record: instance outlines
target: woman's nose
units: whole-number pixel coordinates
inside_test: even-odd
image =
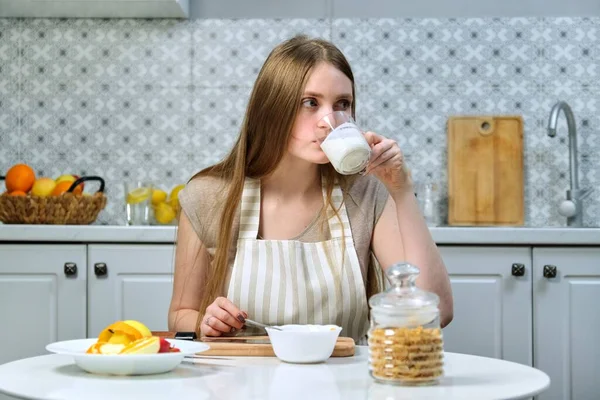
[[[329,116],[325,114],[318,120],[317,125],[317,127],[324,130],[330,128],[331,125]]]

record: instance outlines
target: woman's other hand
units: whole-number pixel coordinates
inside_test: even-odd
[[[366,132],[365,137],[371,148],[371,157],[366,170],[366,174],[373,174],[385,185],[392,196],[413,190],[409,172],[405,164],[402,152],[396,141],[377,134],[373,132]]]
[[[247,317],[248,316],[246,312],[242,311],[228,299],[224,297],[218,297],[215,301],[208,306],[204,315],[201,327],[201,332],[203,336],[220,336],[225,333],[231,333],[242,328]]]

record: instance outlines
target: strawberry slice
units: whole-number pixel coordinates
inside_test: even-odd
[[[160,340],[160,347],[158,353],[169,353],[171,349],[171,345],[166,339],[161,337]]]

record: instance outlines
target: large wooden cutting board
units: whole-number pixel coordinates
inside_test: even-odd
[[[203,337],[200,341],[209,345],[210,349],[201,353],[204,356],[239,356],[262,357],[276,357],[268,336],[234,336],[232,337]],[[348,337],[340,337],[338,338],[331,357],[349,357],[355,355],[355,343],[353,339]],[[164,332],[154,331],[152,335],[170,338],[174,337],[175,332]]]
[[[448,127],[448,224],[467,226],[495,225],[514,226],[523,225],[524,221],[523,130],[523,119],[519,116],[461,116],[448,118]]]

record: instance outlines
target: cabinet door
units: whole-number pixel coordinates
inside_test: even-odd
[[[23,358],[46,354],[45,346],[50,343],[65,340],[86,338],[86,245],[40,245],[2,244],[0,248],[0,327],[0,364]]]
[[[450,276],[454,299],[454,320],[444,331],[445,350],[449,351],[503,359],[532,366],[532,302],[531,249],[527,247],[486,247],[464,246],[440,246],[440,250]],[[522,266],[525,275],[518,276]],[[513,264],[515,269],[513,276]]]
[[[113,322],[119,320],[135,319],[145,324],[152,330],[168,330],[168,310],[171,298],[174,249],[174,245],[118,245],[114,245],[88,245],[88,254],[89,275],[88,284],[88,334],[92,337],[97,336],[100,331]]]
[[[534,365],[548,374],[551,380],[551,387],[539,396],[540,400],[560,399],[585,400],[598,398],[600,390],[600,313],[597,309],[600,304],[600,248],[572,248],[534,248],[533,254],[534,268]],[[555,267],[556,277],[551,277]]]

